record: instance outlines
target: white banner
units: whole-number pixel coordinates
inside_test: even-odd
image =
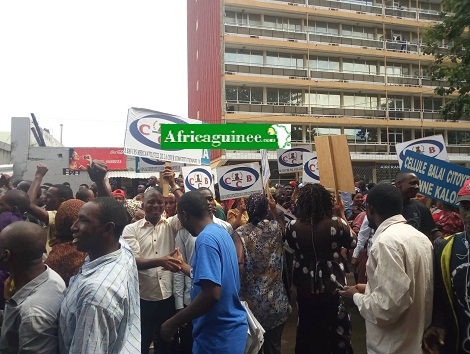
[[[307,145],[303,146],[299,146],[294,148],[277,150],[277,154],[278,170],[281,175],[283,173],[300,172],[303,170],[302,154],[305,152],[311,152],[311,146]]]
[[[221,200],[233,199],[236,198],[247,197],[254,193],[263,193],[263,189],[262,180],[258,163],[251,163],[253,164],[239,165],[235,165],[220,167],[216,169]]]
[[[214,195],[214,182],[211,168],[206,166],[192,166],[190,167],[183,167],[182,172],[184,180],[185,191],[191,191],[196,190],[202,187],[209,188]]]
[[[163,172],[165,167],[165,163],[164,161],[154,160],[146,158],[137,157],[135,158],[136,166],[136,171],[137,173],[148,172]],[[180,172],[181,170],[182,164],[173,162],[170,164],[175,172]]]
[[[266,149],[262,149],[260,150],[261,158],[261,167],[262,179],[263,187],[265,188],[268,182],[271,175],[270,171],[268,155],[267,156],[267,151]]]
[[[448,161],[448,156],[443,136],[441,135],[435,135],[431,136],[396,144],[396,152],[398,157],[399,165],[400,169],[401,169],[405,154],[409,150],[418,153],[444,161]]]
[[[128,114],[125,138],[124,147],[124,153],[128,155],[144,157],[163,161],[178,162],[196,165],[200,165],[208,161],[201,161],[203,157],[203,149],[187,150],[161,150],[160,141],[160,124],[202,124],[202,121],[187,118],[183,118],[161,112],[138,108],[130,108]]]
[[[318,164],[317,153],[313,152],[309,153],[305,152],[303,154],[303,172],[302,183],[320,183],[320,180]]]

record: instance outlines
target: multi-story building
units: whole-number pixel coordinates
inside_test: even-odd
[[[292,140],[294,144],[313,144],[315,135],[334,134],[347,134],[355,173],[370,180],[393,177],[398,168],[395,143],[437,134],[443,134],[451,162],[470,166],[470,121],[469,116],[457,122],[444,121],[438,111],[445,99],[435,94],[433,89],[441,83],[431,81],[427,73],[434,57],[423,54],[423,35],[428,27],[438,20],[441,7],[441,0],[296,0],[286,1],[263,0],[188,0],[188,25],[189,117],[213,123],[292,123]],[[237,162],[259,160],[258,151],[214,151],[213,165]]]

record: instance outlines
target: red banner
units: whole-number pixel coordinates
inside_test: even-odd
[[[116,170],[126,170],[126,156],[123,152],[123,148],[69,148],[69,170],[86,170],[88,165],[90,165],[93,160],[100,160],[106,163],[109,171]]]

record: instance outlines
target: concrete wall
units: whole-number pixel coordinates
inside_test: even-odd
[[[25,180],[33,180],[36,170],[37,164],[42,163],[47,164],[49,170],[43,180],[45,182],[55,184],[69,182],[73,191],[77,192],[79,184],[86,183],[90,185],[92,183],[86,171],[80,171],[78,175],[64,175],[64,169],[68,167],[69,163],[69,149],[65,147],[31,147],[29,143],[30,141],[30,119],[27,117],[16,118],[12,118],[11,128],[12,132],[11,141],[11,160],[13,164],[13,172],[12,181]]]

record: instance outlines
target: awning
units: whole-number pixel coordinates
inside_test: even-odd
[[[2,164],[4,165],[0,165],[0,173],[3,174],[8,174],[11,178],[13,174],[13,164]]]
[[[107,177],[112,178],[116,178],[121,177],[119,178],[140,179],[147,179],[151,177],[152,176],[157,176],[160,174],[157,172],[145,172],[139,173],[132,171],[108,171]]]

